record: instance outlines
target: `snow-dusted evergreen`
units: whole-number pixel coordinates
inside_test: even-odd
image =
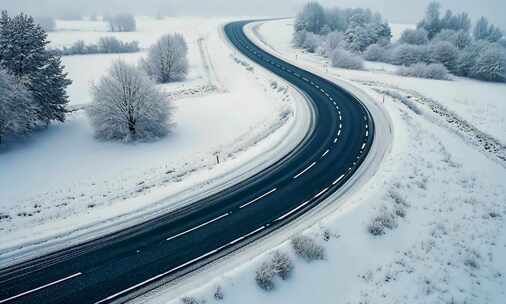
[[[105,20],[108,24],[111,32],[135,32],[137,28],[137,26],[136,21],[134,16],[130,14],[116,14],[118,15],[111,16],[107,16],[106,15]]]
[[[184,80],[186,78],[188,71],[188,60],[187,58],[188,48],[183,36],[177,33],[175,34],[169,34],[162,37],[153,45],[150,48],[146,59],[141,60],[141,64],[149,76],[159,83],[165,83]]]
[[[18,82],[28,89],[33,98],[36,113],[34,119],[40,124],[47,125],[51,120],[65,121],[65,106],[68,102],[66,88],[71,82],[63,71],[60,57],[46,49],[47,42],[47,34],[40,26],[36,25],[33,18],[22,13],[11,18],[5,10],[0,17],[0,66],[14,76]]]
[[[140,141],[151,140],[165,136],[169,132],[171,112],[167,97],[141,69],[127,64],[122,61],[116,61],[111,68],[108,75],[102,78],[93,88],[93,104],[86,110],[91,122],[97,138],[105,140],[134,141]]]
[[[7,138],[27,133],[33,128],[33,120],[35,112],[32,96],[25,87],[17,82],[15,78],[4,69],[0,69],[0,145]]]

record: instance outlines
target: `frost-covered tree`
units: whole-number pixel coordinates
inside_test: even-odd
[[[31,95],[25,87],[17,82],[15,78],[9,74],[6,70],[0,68],[0,144],[2,144],[5,138],[28,133],[32,128],[34,124],[33,120],[34,116],[34,107]]]
[[[433,0],[428,6],[426,10],[424,19],[418,24],[417,28],[422,28],[426,30],[428,34],[428,38],[431,39],[441,30],[440,9],[441,7],[439,3]]]
[[[330,27],[332,31],[336,31],[343,32],[347,29],[348,26],[347,17],[341,9],[337,8],[332,8],[325,11],[325,20],[326,24]]]
[[[298,48],[302,48],[306,39],[306,37],[308,32],[304,30],[300,30],[302,31],[296,31],[293,33],[292,42],[293,46]]]
[[[385,23],[370,23],[363,26],[359,26],[351,27],[346,31],[344,35],[344,39],[346,43],[346,48],[355,52],[363,52],[368,46],[372,44],[379,43],[383,45],[388,44],[391,38],[391,31],[389,26]]]
[[[129,65],[121,61],[116,61],[110,69],[109,74],[101,79],[92,89],[93,95],[93,102],[87,111],[89,117],[97,138],[107,140],[132,141],[142,141],[151,140],[162,137],[168,134],[170,125],[171,109],[165,95],[147,75],[137,67]]]
[[[440,63],[444,65],[449,71],[453,73],[457,72],[457,62],[459,55],[458,49],[454,45],[449,42],[443,41],[438,41],[432,43],[429,47],[430,56],[431,62],[436,63]]]
[[[330,57],[332,66],[347,69],[359,70],[363,69],[363,62],[362,58],[347,51],[342,49],[338,48],[331,53]]]
[[[188,48],[183,36],[177,33],[175,34],[169,34],[162,37],[153,45],[150,48],[146,59],[141,60],[141,64],[149,76],[158,82],[163,83],[178,81],[180,81],[186,78],[188,71],[188,61],[187,56]]]
[[[296,17],[294,24],[296,32],[304,30],[312,33],[319,34],[321,30],[325,23],[325,12],[323,7],[317,2],[310,2],[305,5],[300,13]]]
[[[310,32],[307,32],[305,39],[302,45],[302,49],[303,48],[309,52],[313,53],[317,51],[319,47],[323,46],[322,45],[322,41],[323,41],[320,35],[314,34]]]
[[[40,25],[44,31],[48,32],[52,32],[56,30],[56,23],[54,19],[54,18],[47,16],[40,16],[34,18],[36,23]]]
[[[402,32],[399,42],[402,43],[417,45],[423,45],[428,43],[428,34],[426,30],[422,28],[418,29],[407,29]]]
[[[457,74],[460,76],[471,77],[472,70],[474,66],[479,55],[485,50],[493,46],[487,41],[483,40],[479,40],[474,42],[465,48],[460,52],[459,57],[457,61]]]
[[[342,33],[337,31],[333,31],[326,36],[322,46],[324,51],[325,56],[329,56],[332,51],[341,46],[343,39],[344,38]]]
[[[463,49],[472,43],[472,39],[469,33],[462,30],[458,31],[446,29],[444,29],[433,38],[433,41],[444,41],[452,43],[455,46],[459,49]]]
[[[487,39],[489,35],[489,24],[488,19],[482,16],[477,22],[474,28],[473,33],[475,39],[478,40],[487,40]]]
[[[37,107],[37,118],[39,122],[47,125],[52,120],[64,121],[65,117],[65,106],[68,102],[68,97],[66,94],[66,89],[71,83],[63,69],[60,57],[45,49],[46,45],[48,44],[47,35],[41,27],[35,24],[33,18],[23,14],[22,13],[12,18],[4,10],[0,19],[0,66],[8,70],[21,83],[29,90]]]
[[[119,15],[111,16],[107,16],[106,20],[109,25],[111,33],[112,32],[135,32],[137,27],[135,18],[133,15],[129,14],[117,14]]]
[[[475,63],[471,69],[470,73],[471,77],[483,80],[489,81],[502,82],[506,82],[506,52],[502,48],[495,46],[486,49],[480,53]]]

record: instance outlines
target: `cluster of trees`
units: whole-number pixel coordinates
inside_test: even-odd
[[[341,47],[354,52],[362,52],[370,45],[375,43],[384,44],[388,43],[392,37],[390,28],[387,22],[383,20],[382,16],[367,9],[343,9],[337,8],[325,9],[317,2],[310,2],[304,6],[301,12],[297,15],[294,26],[295,29],[294,40],[295,45],[299,47],[305,47],[305,44],[312,45],[312,40],[320,43],[330,34],[336,35],[337,33],[341,38]]]
[[[389,45],[371,45],[364,53],[365,60],[378,61],[411,67],[399,69],[399,75],[413,75],[419,77],[445,79],[449,77],[443,73],[442,65],[448,71],[456,75],[489,81],[506,82],[506,51],[503,34],[499,28],[489,23],[485,17],[480,18],[472,30],[472,23],[467,13],[454,14],[451,10],[447,10],[445,15],[441,18],[439,2],[431,2],[427,8],[424,19],[418,24],[416,29],[408,29],[403,32],[400,39],[397,43]],[[437,63],[441,66],[433,66]]]
[[[392,36],[390,27],[380,14],[374,13],[368,9],[346,9],[334,8],[326,9],[316,2],[310,2],[304,6],[301,12],[297,15],[294,26],[293,44],[297,47],[303,48],[310,52],[317,52],[333,59],[332,61],[336,66],[357,68],[362,66],[359,58],[351,53],[360,54],[368,47],[374,44],[385,45],[389,43]],[[338,57],[343,54],[346,58],[338,59]]]
[[[370,10],[358,9],[324,9],[319,3],[311,2],[297,15],[293,40],[295,46],[329,57],[334,66],[345,68],[361,68],[360,57],[370,61],[380,61],[411,68],[400,68],[398,74],[429,78],[448,79],[448,74],[452,73],[456,75],[490,81],[506,82],[506,39],[498,27],[489,23],[485,17],[481,17],[473,27],[471,20],[467,13],[455,13],[448,9],[442,16],[440,3],[432,2],[428,5],[423,20],[418,23],[416,29],[408,29],[403,32],[401,38],[395,43],[390,42],[391,30],[379,14],[373,14]]]
[[[28,133],[35,128],[46,126],[52,121],[64,121],[66,112],[65,105],[69,102],[66,93],[66,87],[72,83],[63,71],[61,58],[46,49],[48,42],[46,33],[41,26],[36,24],[33,18],[22,13],[13,17],[9,16],[7,12],[3,10],[0,19],[0,143],[6,138]]]
[[[130,14],[118,14],[116,15],[110,16],[105,16],[104,19],[108,24],[111,32],[135,32],[137,28],[137,26],[136,21],[134,16]]]
[[[79,55],[98,54],[126,53],[132,53],[140,51],[140,49],[138,41],[124,42],[112,36],[107,37],[101,37],[97,44],[87,44],[81,40],[76,41],[72,46],[68,47],[64,47],[61,49],[53,49],[51,50],[61,56]]]
[[[182,80],[186,77],[188,70],[188,62],[187,57],[188,47],[182,35],[178,34],[162,36],[149,50],[147,58],[141,60],[138,66],[127,64],[121,61],[115,62],[110,70],[108,75],[101,79],[93,88],[94,101],[87,111],[89,117],[95,132],[96,137],[104,140],[137,141],[151,140],[165,136],[170,130],[171,107],[165,93],[155,84]]]

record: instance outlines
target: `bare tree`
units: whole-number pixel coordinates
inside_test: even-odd
[[[104,77],[92,88],[94,100],[87,112],[95,131],[97,138],[108,140],[132,141],[137,140],[150,140],[164,136],[169,132],[171,112],[171,108],[165,94],[139,68],[127,64],[121,61],[116,61],[111,68],[108,75]]]
[[[109,25],[111,32],[135,32],[136,30],[136,21],[134,16],[130,14],[120,14],[112,16],[107,16],[105,19],[106,21]]]
[[[188,48],[183,36],[177,33],[172,35],[170,34],[166,35],[161,38],[152,46],[150,48],[146,59],[141,60],[141,64],[150,77],[158,82],[165,83],[184,80],[186,78],[188,71],[188,63],[187,56]]]

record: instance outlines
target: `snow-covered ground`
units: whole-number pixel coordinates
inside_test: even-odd
[[[230,173],[240,176],[253,167],[275,161],[286,141],[291,139],[294,146],[306,131],[295,125],[296,103],[294,97],[299,98],[292,90],[261,71],[242,65],[221,36],[220,25],[227,20],[206,18],[172,18],[164,21],[141,19],[140,32],[126,34],[145,43],[150,43],[164,33],[175,31],[181,32],[189,40],[191,71],[189,81],[164,86],[171,94],[183,88],[194,88],[208,82],[220,88],[207,94],[174,95],[175,115],[175,127],[170,135],[158,142],[133,144],[96,141],[85,113],[81,110],[71,113],[64,124],[54,123],[48,128],[0,152],[1,169],[0,175],[0,254],[2,263],[9,262],[6,257],[28,244],[48,248],[43,241],[102,223],[119,219],[124,215],[150,211],[150,216],[173,203],[181,203],[188,200],[188,195],[183,199],[166,199],[181,193],[209,189]],[[73,106],[90,102],[89,83],[103,75],[113,60],[119,57],[134,63],[141,54],[66,56],[64,61],[74,83],[69,92]],[[106,32],[80,32],[78,27],[93,28],[89,22],[67,23],[63,26],[74,30],[52,33],[50,38],[65,44],[86,37],[111,34]]]
[[[350,83],[366,92],[388,111],[393,122],[393,143],[391,151],[373,178],[338,210],[305,232],[326,249],[326,260],[308,263],[297,257],[289,242],[284,242],[232,271],[217,276],[214,280],[183,294],[175,294],[168,289],[155,292],[137,300],[143,303],[181,303],[182,296],[190,296],[202,303],[401,303],[503,303],[506,296],[506,170],[503,162],[470,140],[470,135],[433,111],[430,105],[430,98],[459,115],[451,118],[465,117],[476,130],[504,139],[504,91],[506,86],[459,79],[444,82],[402,78],[387,73],[375,71],[350,71],[323,67],[321,58],[302,54],[290,47],[291,31],[290,21],[269,21],[259,28],[260,39],[279,54],[292,61],[298,56],[297,64],[329,77]],[[270,292],[262,291],[255,283],[255,270],[268,259],[274,250],[286,252],[294,261],[295,269],[292,277],[285,281],[275,278],[275,289]],[[385,228],[385,235],[373,236],[367,229],[377,216],[390,220],[390,228]],[[217,301],[214,296],[219,285],[225,299]],[[464,109],[462,100],[469,100]],[[494,114],[487,107],[496,109]]]

